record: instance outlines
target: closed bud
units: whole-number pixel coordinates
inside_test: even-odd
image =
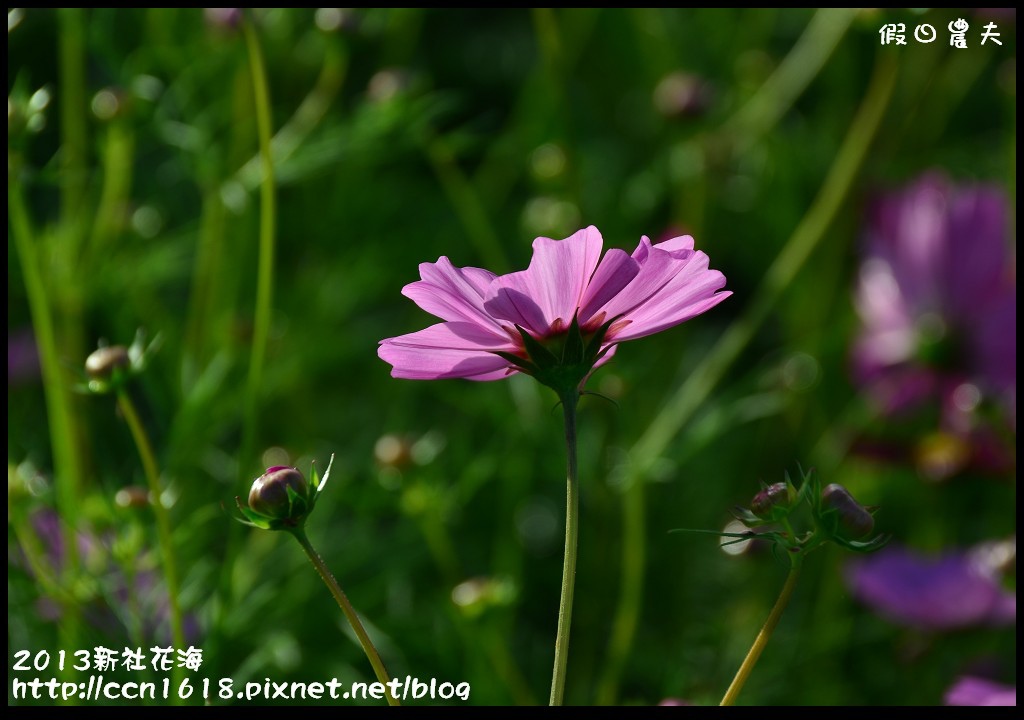
[[[784,509],[789,507],[796,499],[797,493],[791,485],[785,482],[779,482],[768,486],[755,495],[750,504],[750,509],[753,514],[762,519],[770,519],[773,509],[777,507]]]
[[[92,380],[107,381],[111,380],[117,371],[122,371],[130,366],[130,357],[127,349],[123,346],[100,347],[88,356],[85,363],[85,371]]]
[[[834,511],[836,520],[835,531],[841,531],[846,537],[854,539],[865,537],[874,530],[874,519],[870,512],[856,501],[844,486],[834,483],[825,487],[821,495],[821,504],[823,512]]]
[[[266,518],[277,520],[300,521],[310,510],[309,495],[309,486],[305,478],[296,468],[280,466],[276,466],[267,469],[265,473],[254,481],[248,497],[249,509]]]

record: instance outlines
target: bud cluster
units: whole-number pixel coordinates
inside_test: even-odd
[[[874,508],[862,506],[843,485],[833,483],[823,487],[813,470],[802,476],[800,488],[796,487],[787,475],[785,481],[764,486],[752,499],[749,508],[734,508],[734,516],[751,529],[759,528],[757,538],[769,540],[790,553],[803,555],[828,542],[834,542],[854,552],[869,552],[879,549],[888,541],[888,537],[880,535],[867,539],[874,530]],[[809,525],[810,530],[800,530]]]

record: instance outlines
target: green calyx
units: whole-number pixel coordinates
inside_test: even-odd
[[[524,373],[532,376],[543,384],[551,388],[563,398],[579,392],[582,384],[593,370],[594,366],[609,349],[600,347],[614,319],[605,323],[592,333],[584,334],[575,315],[566,333],[556,335],[540,341],[519,325],[515,326],[522,340],[527,358],[505,351],[492,351]]]
[[[243,504],[240,498],[236,496],[236,505],[242,517],[235,518],[246,525],[268,530],[283,530],[294,532],[301,530],[306,520],[315,508],[316,503],[326,484],[334,458],[333,453],[321,480],[314,464],[311,464],[310,476],[311,481],[307,482],[296,468],[278,467],[269,469],[266,473],[255,480],[249,494],[248,505]]]

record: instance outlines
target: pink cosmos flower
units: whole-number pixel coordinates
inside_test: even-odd
[[[572,383],[576,389],[592,370],[610,359],[618,343],[650,335],[679,324],[714,307],[732,293],[722,290],[726,280],[721,272],[709,269],[709,256],[695,249],[692,236],[680,236],[653,245],[645,235],[632,254],[613,248],[601,257],[603,242],[600,232],[592,225],[561,241],[540,236],[533,242],[533,256],[528,269],[500,276],[479,268],[456,268],[447,257],[420,265],[421,280],[405,286],[402,292],[424,310],[445,320],[423,330],[382,341],[377,354],[393,366],[392,377],[410,379],[466,378],[479,381],[500,379],[519,371],[532,374],[546,384]]]

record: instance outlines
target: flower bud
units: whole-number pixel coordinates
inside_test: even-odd
[[[89,355],[85,363],[85,371],[92,380],[109,381],[117,371],[128,368],[130,364],[130,359],[128,351],[125,346],[117,346],[101,347]]]
[[[837,531],[842,530],[844,535],[854,539],[865,537],[874,530],[874,519],[869,511],[855,500],[844,486],[834,483],[825,487],[821,495],[821,504],[824,511],[835,511]]]
[[[217,30],[226,31],[234,30],[241,24],[243,13],[241,8],[204,8],[204,18],[208,26]]]
[[[765,488],[755,495],[750,504],[751,512],[758,517],[764,519],[770,519],[774,507],[787,508],[796,500],[797,493],[794,488],[786,482],[777,482]]]
[[[249,508],[260,515],[276,520],[299,520],[309,511],[308,500],[309,486],[305,478],[296,468],[280,466],[276,466],[267,469],[265,473],[254,481],[248,498]]]
[[[710,86],[701,77],[682,71],[678,71],[669,74],[660,80],[654,91],[653,100],[655,107],[660,114],[667,118],[677,119],[681,118],[698,117],[704,114],[710,106],[712,95]]]

